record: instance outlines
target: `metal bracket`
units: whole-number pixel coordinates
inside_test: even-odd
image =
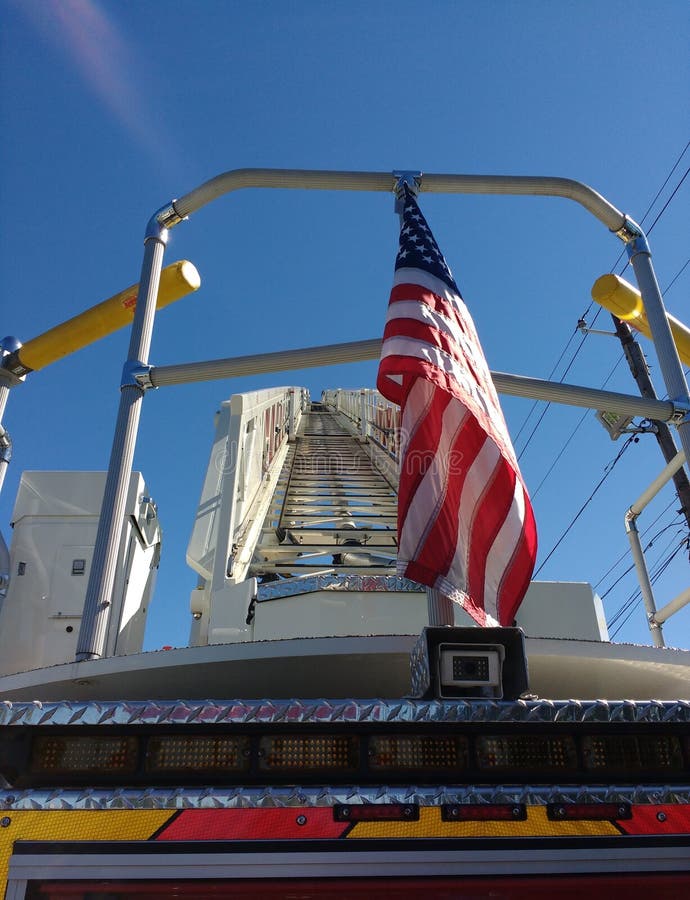
[[[176,199],[173,199],[168,205],[162,208],[155,215],[160,225],[168,230],[180,223],[182,221],[186,221],[188,217],[184,217],[179,214],[175,207]]]
[[[673,412],[671,416],[667,421],[668,424],[671,424],[677,427],[681,425],[690,423],[690,409],[684,406],[673,404]]]
[[[145,233],[145,243],[150,239],[160,240],[165,245],[167,242],[170,229],[186,218],[177,213],[174,205],[176,201],[172,200],[167,204],[152,215],[148,222]]]
[[[644,237],[644,234],[640,226],[632,219],[626,215],[624,215],[624,221],[620,228],[614,231],[617,236],[627,244],[632,242],[641,236]]]
[[[644,253],[648,255],[651,253],[646,236],[641,227],[633,220],[625,215],[623,225],[615,233],[625,242],[627,254],[630,260],[639,253]]]
[[[395,213],[400,215],[403,211],[404,199],[404,187],[407,187],[410,192],[416,197],[418,195],[423,175],[422,171],[400,170],[394,170],[392,174],[395,179],[393,189],[396,195],[395,209]]]
[[[18,357],[18,352],[22,346],[22,342],[17,338],[13,336],[6,336],[0,340],[0,377],[7,382],[10,388],[22,382],[26,374],[29,370],[20,363]]]
[[[636,255],[641,254],[651,255],[650,248],[646,237],[644,234],[640,234],[626,244],[626,249],[628,257],[631,261]]]
[[[577,325],[577,329],[583,334],[596,334],[606,336],[611,336],[615,337],[617,336],[615,332],[593,329],[589,328],[585,319],[579,319]]]
[[[0,462],[9,463],[12,457],[12,441],[9,432],[0,424]]]
[[[127,387],[136,387],[144,392],[149,389],[156,388],[151,378],[151,374],[153,367],[145,364],[138,360],[128,360],[123,367],[120,389]]]

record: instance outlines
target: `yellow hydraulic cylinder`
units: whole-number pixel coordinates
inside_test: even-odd
[[[617,275],[607,274],[596,280],[591,292],[593,299],[636,330],[651,338],[651,330],[647,319],[641,294],[635,287]],[[667,317],[680,359],[685,364],[690,364],[690,328],[668,313]]]
[[[21,348],[4,361],[4,366],[19,375],[38,370],[82,348],[131,323],[133,319],[140,285],[136,284],[23,344]],[[162,269],[156,308],[162,308],[198,289],[200,285],[200,277],[195,265],[183,259]]]

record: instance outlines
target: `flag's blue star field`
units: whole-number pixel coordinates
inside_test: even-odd
[[[413,194],[405,187],[405,198],[398,253],[395,266],[396,269],[410,267],[424,270],[445,282],[453,292],[460,294],[450,269],[433,236]]]

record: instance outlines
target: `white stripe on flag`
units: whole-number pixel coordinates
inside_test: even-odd
[[[436,387],[430,382],[424,379],[416,378],[410,390],[407,401],[403,409],[400,433],[400,449],[399,454],[400,461],[404,460],[408,445],[420,424],[428,413],[432,403]]]
[[[472,342],[463,333],[457,322],[433,309],[421,300],[408,299],[410,300],[396,300],[389,308],[388,322],[399,319],[416,321],[425,326],[432,328],[445,335],[450,342],[456,344],[478,367],[483,364],[479,360]],[[430,335],[432,341],[435,335]]]
[[[446,283],[429,272],[422,269],[411,267],[402,267],[394,271],[393,283],[394,287],[398,286],[402,284],[410,283],[419,285],[454,305],[464,304],[460,295],[451,290]]]
[[[484,602],[486,613],[496,620],[498,619],[498,593],[506,578],[510,573],[510,566],[506,567],[506,560],[512,560],[522,538],[523,532],[522,524],[525,512],[525,495],[520,479],[516,478],[513,500],[506,517],[487,555],[486,566]]]
[[[496,409],[489,408],[484,394],[478,390],[475,380],[468,374],[468,370],[442,350],[426,342],[406,337],[389,337],[384,342],[382,350],[382,359],[394,355],[424,360],[450,376],[457,382],[461,391],[474,400],[476,407],[472,412],[482,411],[484,416],[494,420],[496,416]]]
[[[451,400],[443,412],[441,431],[438,445],[435,449],[433,460],[427,469],[408,507],[404,522],[398,524],[401,529],[399,557],[407,561],[414,559],[423,546],[429,531],[433,526],[446,495],[447,490],[450,464],[457,465],[457,460],[452,459],[450,453],[458,434],[469,414],[467,410],[457,401]],[[421,462],[407,457],[401,463],[413,467]]]
[[[501,455],[496,445],[487,437],[466,475],[458,510],[458,540],[455,554],[445,579],[452,584],[462,585],[465,591],[469,580],[470,557],[472,548],[470,541],[472,525],[476,516],[481,514],[481,505],[484,494],[490,484],[497,465],[500,461]]]

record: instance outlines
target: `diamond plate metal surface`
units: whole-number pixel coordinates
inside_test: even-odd
[[[398,576],[372,575],[353,575],[326,574],[262,584],[258,588],[258,602],[317,591],[372,592],[403,592],[424,593],[426,589],[417,583]]]
[[[0,792],[0,809],[4,811],[33,810],[200,809],[220,808],[327,807],[338,804],[411,803],[424,807],[436,807],[442,804],[521,803],[536,805],[558,802],[596,803],[601,802],[628,802],[636,804],[686,804],[690,802],[690,785],[666,786],[493,786],[356,786],[301,786],[237,788],[163,789],[70,790],[62,789]]]
[[[489,723],[516,724],[529,722],[552,723],[690,723],[690,701],[575,701],[521,700],[508,702],[468,700],[354,700],[295,700],[280,701],[269,700],[243,701],[140,701],[118,702],[97,701],[81,702],[0,702],[0,726],[159,725],[281,723]]]

